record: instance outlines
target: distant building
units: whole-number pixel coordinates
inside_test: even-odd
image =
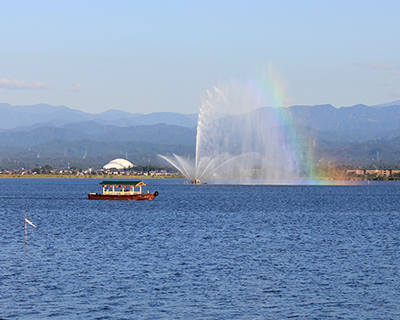
[[[104,166],[103,165],[103,169],[116,169],[118,170],[130,168],[134,167],[134,166],[130,161],[123,159],[114,159]]]
[[[400,166],[396,165],[392,166],[388,165],[389,166],[381,165],[371,165],[369,166],[355,166],[347,170],[347,173],[353,173],[357,175],[374,174],[385,176],[391,176],[389,175],[400,173]]]

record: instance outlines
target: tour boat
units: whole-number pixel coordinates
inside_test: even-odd
[[[103,189],[103,194],[93,193],[88,193],[88,199],[95,200],[126,200],[130,201],[135,200],[154,200],[157,195],[158,197],[158,190],[150,194],[148,190],[147,193],[142,193],[142,186],[146,186],[145,182],[140,181],[118,180],[109,180],[98,183]]]

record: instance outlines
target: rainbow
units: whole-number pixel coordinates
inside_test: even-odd
[[[313,182],[315,177],[313,168],[314,156],[313,148],[311,146],[301,139],[300,135],[296,132],[291,115],[288,108],[285,107],[285,87],[283,77],[273,68],[271,62],[266,71],[260,76],[254,76],[250,77],[248,84],[258,97],[264,97],[265,104],[276,109],[277,111],[277,124],[281,129],[281,133],[286,141],[290,141],[291,143],[292,150],[299,166],[299,170],[303,176]],[[266,121],[270,121],[270,119],[265,119]]]
[[[249,78],[248,85],[259,99],[263,96],[264,102],[264,106],[269,105],[277,110],[277,124],[281,129],[281,133],[286,141],[290,141],[294,156],[297,160],[301,177],[305,179],[300,184],[321,185],[359,185],[360,182],[344,180],[333,180],[333,176],[323,180],[316,179],[315,170],[314,148],[310,142],[304,141],[296,130],[292,116],[288,108],[286,108],[284,79],[278,71],[270,63],[266,71],[260,76],[253,76]],[[270,119],[265,119],[265,121],[270,121]]]

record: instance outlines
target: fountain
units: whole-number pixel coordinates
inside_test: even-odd
[[[293,141],[290,137],[290,126],[285,125],[282,108],[264,108],[266,101],[254,88],[235,83],[220,87],[214,87],[212,91],[207,91],[207,95],[202,98],[202,104],[199,112],[197,129],[195,158],[194,162],[174,154],[172,157],[160,156],[176,168],[188,179],[194,184],[201,184],[203,179],[234,179],[244,180],[249,179],[280,180],[292,179],[298,176],[298,168]]]

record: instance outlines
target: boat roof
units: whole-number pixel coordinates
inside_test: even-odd
[[[142,186],[146,186],[146,184],[141,181],[123,180],[106,180],[101,182],[100,181],[99,185],[125,185]]]

